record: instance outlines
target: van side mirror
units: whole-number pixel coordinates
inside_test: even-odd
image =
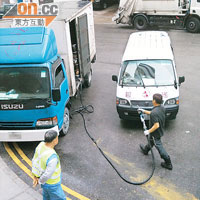
[[[183,76],[181,77],[179,77],[179,85],[181,85],[181,83],[185,82],[185,77]]]
[[[53,89],[52,90],[52,97],[54,102],[57,102],[61,100],[61,96],[60,89],[59,88],[55,88]]]
[[[113,81],[117,82],[118,81],[118,77],[116,75],[112,75],[112,81]]]

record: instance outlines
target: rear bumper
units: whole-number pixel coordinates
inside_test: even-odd
[[[44,134],[49,130],[54,130],[58,132],[59,134],[58,127],[59,126],[55,126],[55,127],[48,129],[44,129],[26,130],[0,130],[0,141],[14,142],[29,141],[40,141],[44,140]]]
[[[118,113],[120,118],[126,120],[140,120],[140,117],[137,111],[138,108],[136,107],[125,106],[121,106],[117,105],[117,111]],[[168,120],[175,119],[179,109],[179,105],[174,105],[170,106],[165,106],[166,114],[166,120]],[[149,110],[151,111],[153,107],[142,107],[142,109]]]

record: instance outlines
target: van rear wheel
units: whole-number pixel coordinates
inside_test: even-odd
[[[146,18],[144,16],[140,15],[136,16],[133,20],[133,24],[136,29],[140,30],[144,30],[148,27],[148,23]]]

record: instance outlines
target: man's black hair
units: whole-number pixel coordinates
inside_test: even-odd
[[[53,130],[50,130],[46,132],[44,138],[44,142],[50,143],[58,136],[57,132]]]
[[[162,95],[158,93],[157,93],[153,95],[153,100],[155,100],[157,104],[162,104],[163,102]]]

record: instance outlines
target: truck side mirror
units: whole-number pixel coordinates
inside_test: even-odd
[[[112,75],[112,81],[113,81],[117,82],[118,81],[118,77],[116,75]]]
[[[60,89],[59,88],[55,88],[53,89],[52,90],[52,97],[54,102],[57,102],[61,100],[61,96]]]
[[[179,85],[181,85],[181,83],[185,82],[185,77],[183,76],[181,77],[179,77]]]

